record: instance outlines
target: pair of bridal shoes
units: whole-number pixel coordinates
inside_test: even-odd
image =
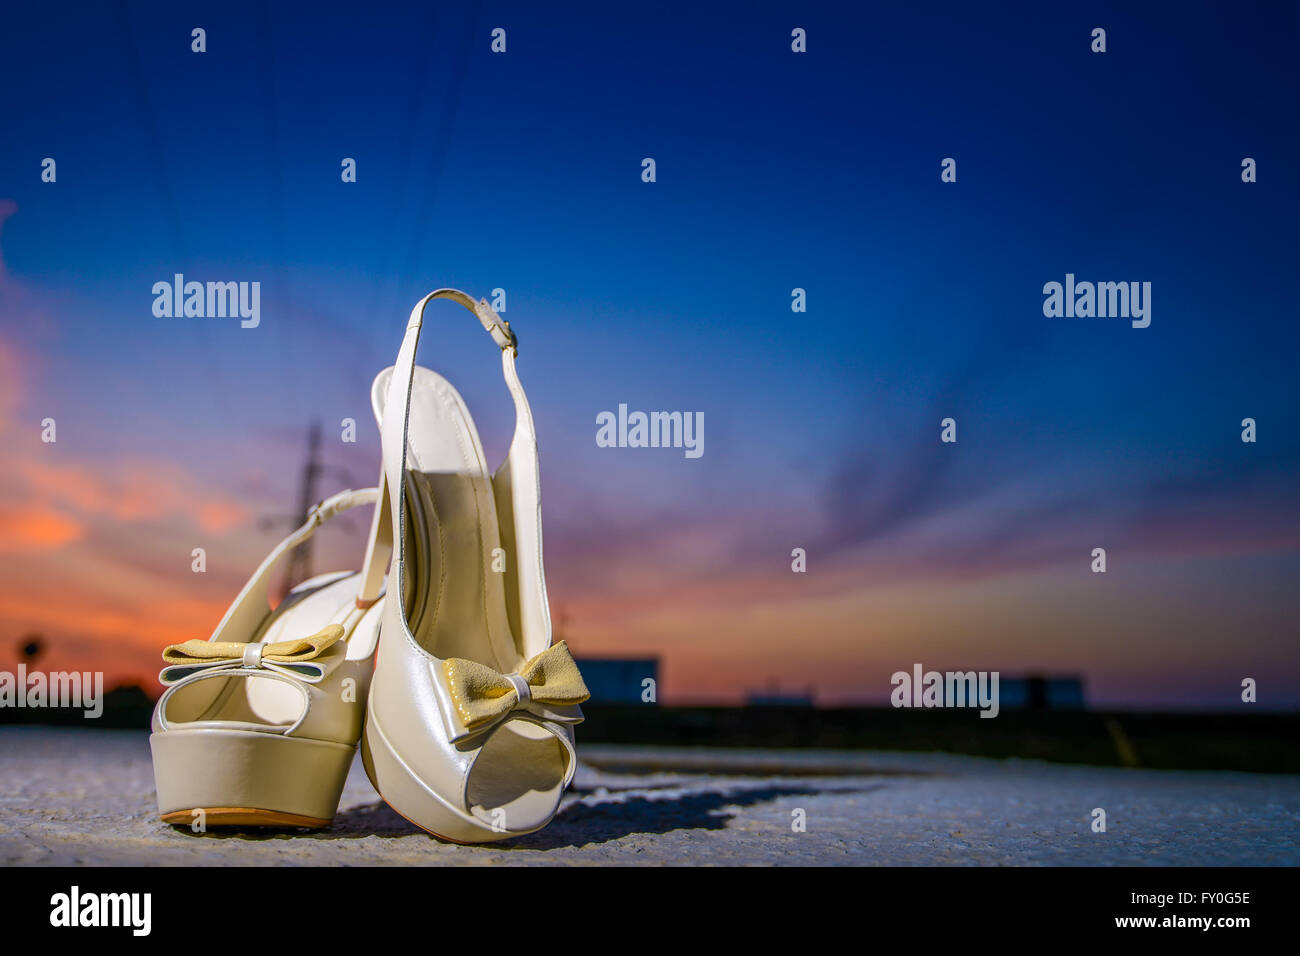
[[[370,399],[380,429],[383,460],[378,487],[335,494],[312,509],[305,523],[270,552],[210,636],[166,647],[160,680],[166,688],[154,711],[151,740],[159,809],[163,822],[196,826],[324,827],[333,820],[358,743],[369,779],[393,810],[435,836],[458,843],[490,842],[539,830],[553,818],[577,765],[573,734],[588,692],[564,641],[553,644],[543,567],[537,442],[532,415],[516,370],[517,338],[490,306],[456,290],[440,288],[413,308],[395,364],[375,377]],[[495,472],[489,471],[476,427],[459,393],[444,377],[414,363],[426,309],[434,300],[450,300],[474,314],[500,350],[504,377],[515,406],[516,426],[506,459]],[[375,506],[361,570],[320,575],[297,586],[273,609],[268,594],[278,563],[338,513],[363,505]]]

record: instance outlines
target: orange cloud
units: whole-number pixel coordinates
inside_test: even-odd
[[[104,517],[123,522],[173,517],[194,516],[202,529],[209,532],[225,531],[248,519],[249,512],[246,506],[223,495],[205,492],[190,474],[173,463],[137,459],[106,464],[95,470],[82,465],[63,465],[29,460],[20,462],[17,469],[31,498],[74,510],[86,516]]]
[[[89,513],[107,513],[113,506],[112,498],[101,479],[78,467],[52,465],[34,461],[23,461],[18,463],[18,472],[34,495],[68,505]]]
[[[200,504],[198,510],[199,525],[202,530],[212,533],[221,533],[241,524],[248,518],[248,510],[240,504],[227,500],[211,500]]]
[[[86,529],[79,522],[51,508],[40,506],[21,510],[0,509],[0,550],[7,551],[57,548],[83,537]]]
[[[159,653],[164,646],[193,638],[207,638],[225,612],[227,597],[202,598],[186,595],[162,599],[145,595],[108,600],[76,582],[63,582],[55,599],[51,594],[34,593],[0,583],[0,603],[4,608],[2,618],[7,636],[38,634],[45,638],[49,657],[44,666],[104,671],[109,684],[122,680],[135,680],[156,691],[154,676],[160,666]],[[6,644],[0,644],[0,667],[5,665]]]

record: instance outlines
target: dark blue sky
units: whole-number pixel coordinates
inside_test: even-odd
[[[763,575],[787,575],[790,547],[807,546],[842,577],[776,615],[788,631],[806,611],[883,587],[1073,571],[1101,543],[1144,570],[1152,641],[1174,641],[1165,605],[1192,614],[1208,580],[1222,582],[1225,621],[1263,607],[1253,632],[1260,667],[1291,667],[1289,620],[1300,536],[1296,302],[1297,10],[1292,4],[941,4],[915,10],[802,4],[721,6],[346,4],[107,4],[7,10],[0,52],[6,67],[0,170],[3,337],[26,369],[16,415],[66,420],[68,466],[160,456],[239,497],[290,502],[307,421],[359,418],[363,443],[336,453],[368,482],[378,444],[365,417],[369,378],[392,360],[411,302],[436,285],[505,291],[543,441],[552,580],[591,650],[664,653],[689,694],[728,694],[767,675],[760,663],[721,675],[717,662],[753,656],[738,624],[707,669],[698,647],[607,609],[680,601],[687,634],[742,580],[741,597],[772,593]],[[422,359],[461,386],[492,449],[503,450],[509,421],[491,350],[474,324],[446,313],[447,329],[423,344]],[[595,414],[618,406],[705,412],[704,458],[596,449]],[[250,331],[227,319],[155,319],[150,286],[178,271],[195,280],[260,280],[263,325]],[[1152,282],[1152,323],[1043,317],[1042,286],[1069,273],[1086,280]],[[1081,670],[1114,699],[1141,704],[1152,674],[1075,636],[1045,659],[1009,642],[1003,665]],[[856,631],[844,611],[840,632],[794,673],[845,698],[880,696],[862,650],[890,637]],[[1206,630],[1191,665],[1159,702],[1227,702],[1216,630]],[[1043,612],[1075,618],[1101,612],[1071,593]],[[959,420],[958,445],[937,444],[940,418]],[[1259,420],[1259,443],[1239,442],[1244,416]],[[488,51],[493,27],[507,29],[507,54]],[[808,53],[790,52],[791,28],[807,29]],[[340,183],[341,158],[357,159],[358,182]],[[206,28],[208,53],[190,52],[192,27]],[[790,312],[791,288],[807,289],[808,312]],[[1092,28],[1107,29],[1107,53],[1089,52]],[[957,159],[958,182],[940,183],[942,158]],[[57,159],[58,183],[40,182],[40,161]],[[1244,156],[1257,159],[1259,182],[1241,183]],[[658,182],[640,182],[642,158],[656,159]],[[1211,561],[1180,577],[1168,562]],[[950,620],[977,613],[955,597]],[[249,523],[240,547],[265,545]],[[1007,625],[1022,634],[1052,622]]]

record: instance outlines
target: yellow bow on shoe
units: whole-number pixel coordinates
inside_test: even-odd
[[[320,681],[326,672],[326,666],[315,659],[344,636],[344,628],[338,624],[331,624],[309,637],[267,643],[217,642],[194,639],[165,648],[161,657],[168,665],[158,676],[163,685],[174,684],[194,674],[219,668],[265,668],[313,683]]]
[[[472,732],[499,721],[515,710],[527,709],[553,720],[575,722],[581,718],[569,713],[556,713],[549,710],[549,706],[572,708],[588,699],[590,694],[564,640],[526,661],[518,673],[502,674],[487,666],[467,659],[451,658],[441,661],[451,698],[466,731]]]

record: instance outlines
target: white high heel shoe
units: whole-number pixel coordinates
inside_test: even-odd
[[[531,412],[515,370],[516,338],[487,303],[443,288],[426,296],[413,309],[395,366],[379,374],[371,393],[381,428],[385,471],[364,576],[377,581],[391,555],[377,666],[368,702],[361,754],[370,779],[387,803],[410,821],[441,838],[460,843],[487,842],[538,830],[552,819],[577,766],[572,733],[588,693],[564,642],[553,646],[542,559],[537,448]],[[413,364],[424,311],[430,300],[449,298],[474,314],[502,350],[503,374],[516,406],[517,424],[508,455],[495,474],[489,473],[477,431],[460,395],[443,377]]]
[[[272,612],[269,605],[269,586],[275,566],[295,547],[310,538],[320,525],[345,509],[378,501],[377,488],[340,492],[313,508],[306,523],[273,550],[242,590],[209,640],[193,640],[166,648],[160,680],[167,688],[155,706],[151,742],[159,812],[164,823],[209,826],[326,826],[334,816],[361,731],[379,625],[383,577],[365,582],[355,571],[318,576],[294,588]]]

